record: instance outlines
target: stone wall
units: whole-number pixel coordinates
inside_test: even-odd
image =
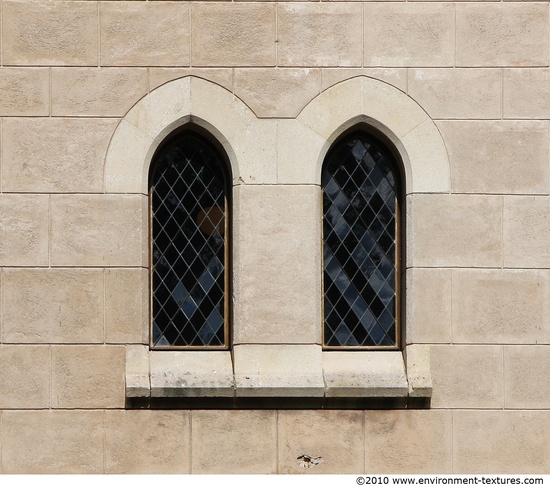
[[[0,472],[5,473],[301,473],[550,473],[550,228],[549,133],[550,105],[549,2],[383,2],[18,1],[2,0],[0,91],[1,165],[0,196],[1,334],[0,357]],[[114,181],[106,157],[121,146],[148,153],[139,131],[115,140],[131,108],[160,86],[186,76],[208,81],[251,112],[268,129],[251,133],[246,145],[232,144],[234,160],[249,161],[233,183],[241,205],[233,209],[238,241],[247,253],[235,246],[235,333],[240,343],[319,343],[321,305],[318,208],[319,185],[315,165],[320,153],[301,154],[301,139],[292,139],[315,114],[307,110],[320,97],[330,98],[354,78],[387,86],[388,104],[394,92],[425,110],[426,123],[435,124],[449,159],[448,191],[429,190],[435,152],[425,152],[423,175],[407,182],[406,271],[404,278],[407,345],[429,345],[433,391],[430,409],[402,410],[177,409],[145,410],[126,408],[126,348],[149,344],[148,209],[146,190],[124,191],[124,183],[144,176],[131,171]],[[414,127],[397,137],[396,142],[421,154],[421,130]],[[348,109],[340,102],[319,117],[344,117],[358,108],[350,92]],[[298,455],[322,456],[325,461],[310,470],[299,467]],[[387,115],[396,125],[411,114],[405,110]],[[216,107],[214,98],[201,101]]]

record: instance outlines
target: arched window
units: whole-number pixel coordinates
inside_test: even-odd
[[[337,140],[324,161],[322,180],[323,195],[324,289],[324,318],[323,343],[325,348],[385,348],[394,349],[400,347],[399,318],[399,203],[400,190],[399,173],[395,159],[385,145],[368,133],[356,132]]]
[[[152,322],[151,345],[156,348],[226,348],[228,344],[228,227],[229,223],[228,200],[231,179],[228,173],[228,165],[220,150],[206,138],[191,130],[187,130],[170,138],[157,152],[152,162],[149,181],[152,228],[151,284],[152,288]]]

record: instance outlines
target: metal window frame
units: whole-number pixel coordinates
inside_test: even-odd
[[[369,350],[384,351],[391,351],[402,350],[403,344],[402,321],[401,317],[402,309],[402,295],[401,291],[402,269],[402,226],[401,213],[403,181],[399,160],[391,145],[381,139],[381,137],[368,127],[364,128],[355,127],[341,135],[332,143],[324,158],[321,173],[321,189],[320,193],[321,223],[321,272],[322,298],[321,306],[322,328],[322,349],[328,351],[365,351]],[[325,243],[324,228],[324,209],[323,205],[324,187],[322,183],[329,157],[339,145],[355,136],[359,136],[371,140],[387,157],[394,176],[396,205],[395,212],[395,264],[394,268],[395,276],[395,314],[396,344],[391,346],[383,345],[374,346],[368,345],[342,346],[326,345],[325,336],[325,293],[324,264],[324,247]]]
[[[212,350],[221,351],[230,349],[231,339],[231,308],[229,303],[231,294],[231,264],[230,257],[232,221],[231,205],[232,187],[232,181],[229,160],[225,151],[219,142],[208,132],[200,127],[190,126],[185,126],[170,135],[160,144],[151,160],[148,183],[148,222],[149,226],[148,239],[149,315],[149,346],[151,350],[160,351],[164,350],[171,351],[183,350],[194,351],[203,351]],[[156,160],[160,152],[168,145],[188,132],[210,146],[211,151],[217,153],[221,171],[224,177],[224,204],[225,208],[224,239],[224,345],[189,345],[185,346],[177,345],[167,345],[161,346],[153,344],[153,243],[153,197],[154,187],[152,183],[152,177],[156,168]]]

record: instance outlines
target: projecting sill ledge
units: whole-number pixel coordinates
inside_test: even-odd
[[[263,397],[292,398],[430,398],[432,390],[429,363],[429,347],[424,345],[409,345],[404,352],[373,351],[345,352],[323,351],[319,345],[236,345],[231,351],[153,351],[145,346],[128,346],[126,357],[126,398],[246,398]]]

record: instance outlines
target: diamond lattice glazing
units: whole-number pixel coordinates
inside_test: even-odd
[[[153,327],[152,340],[155,347],[222,347],[226,345],[225,313],[224,300],[225,293],[226,203],[226,184],[221,157],[208,141],[192,133],[187,132],[170,141],[156,157],[151,183],[153,241],[152,266],[152,290],[153,296],[152,311]]]
[[[324,288],[324,346],[329,347],[397,347],[396,322],[396,213],[397,205],[395,179],[390,157],[379,144],[362,134],[356,134],[339,142],[327,157],[323,174]]]

